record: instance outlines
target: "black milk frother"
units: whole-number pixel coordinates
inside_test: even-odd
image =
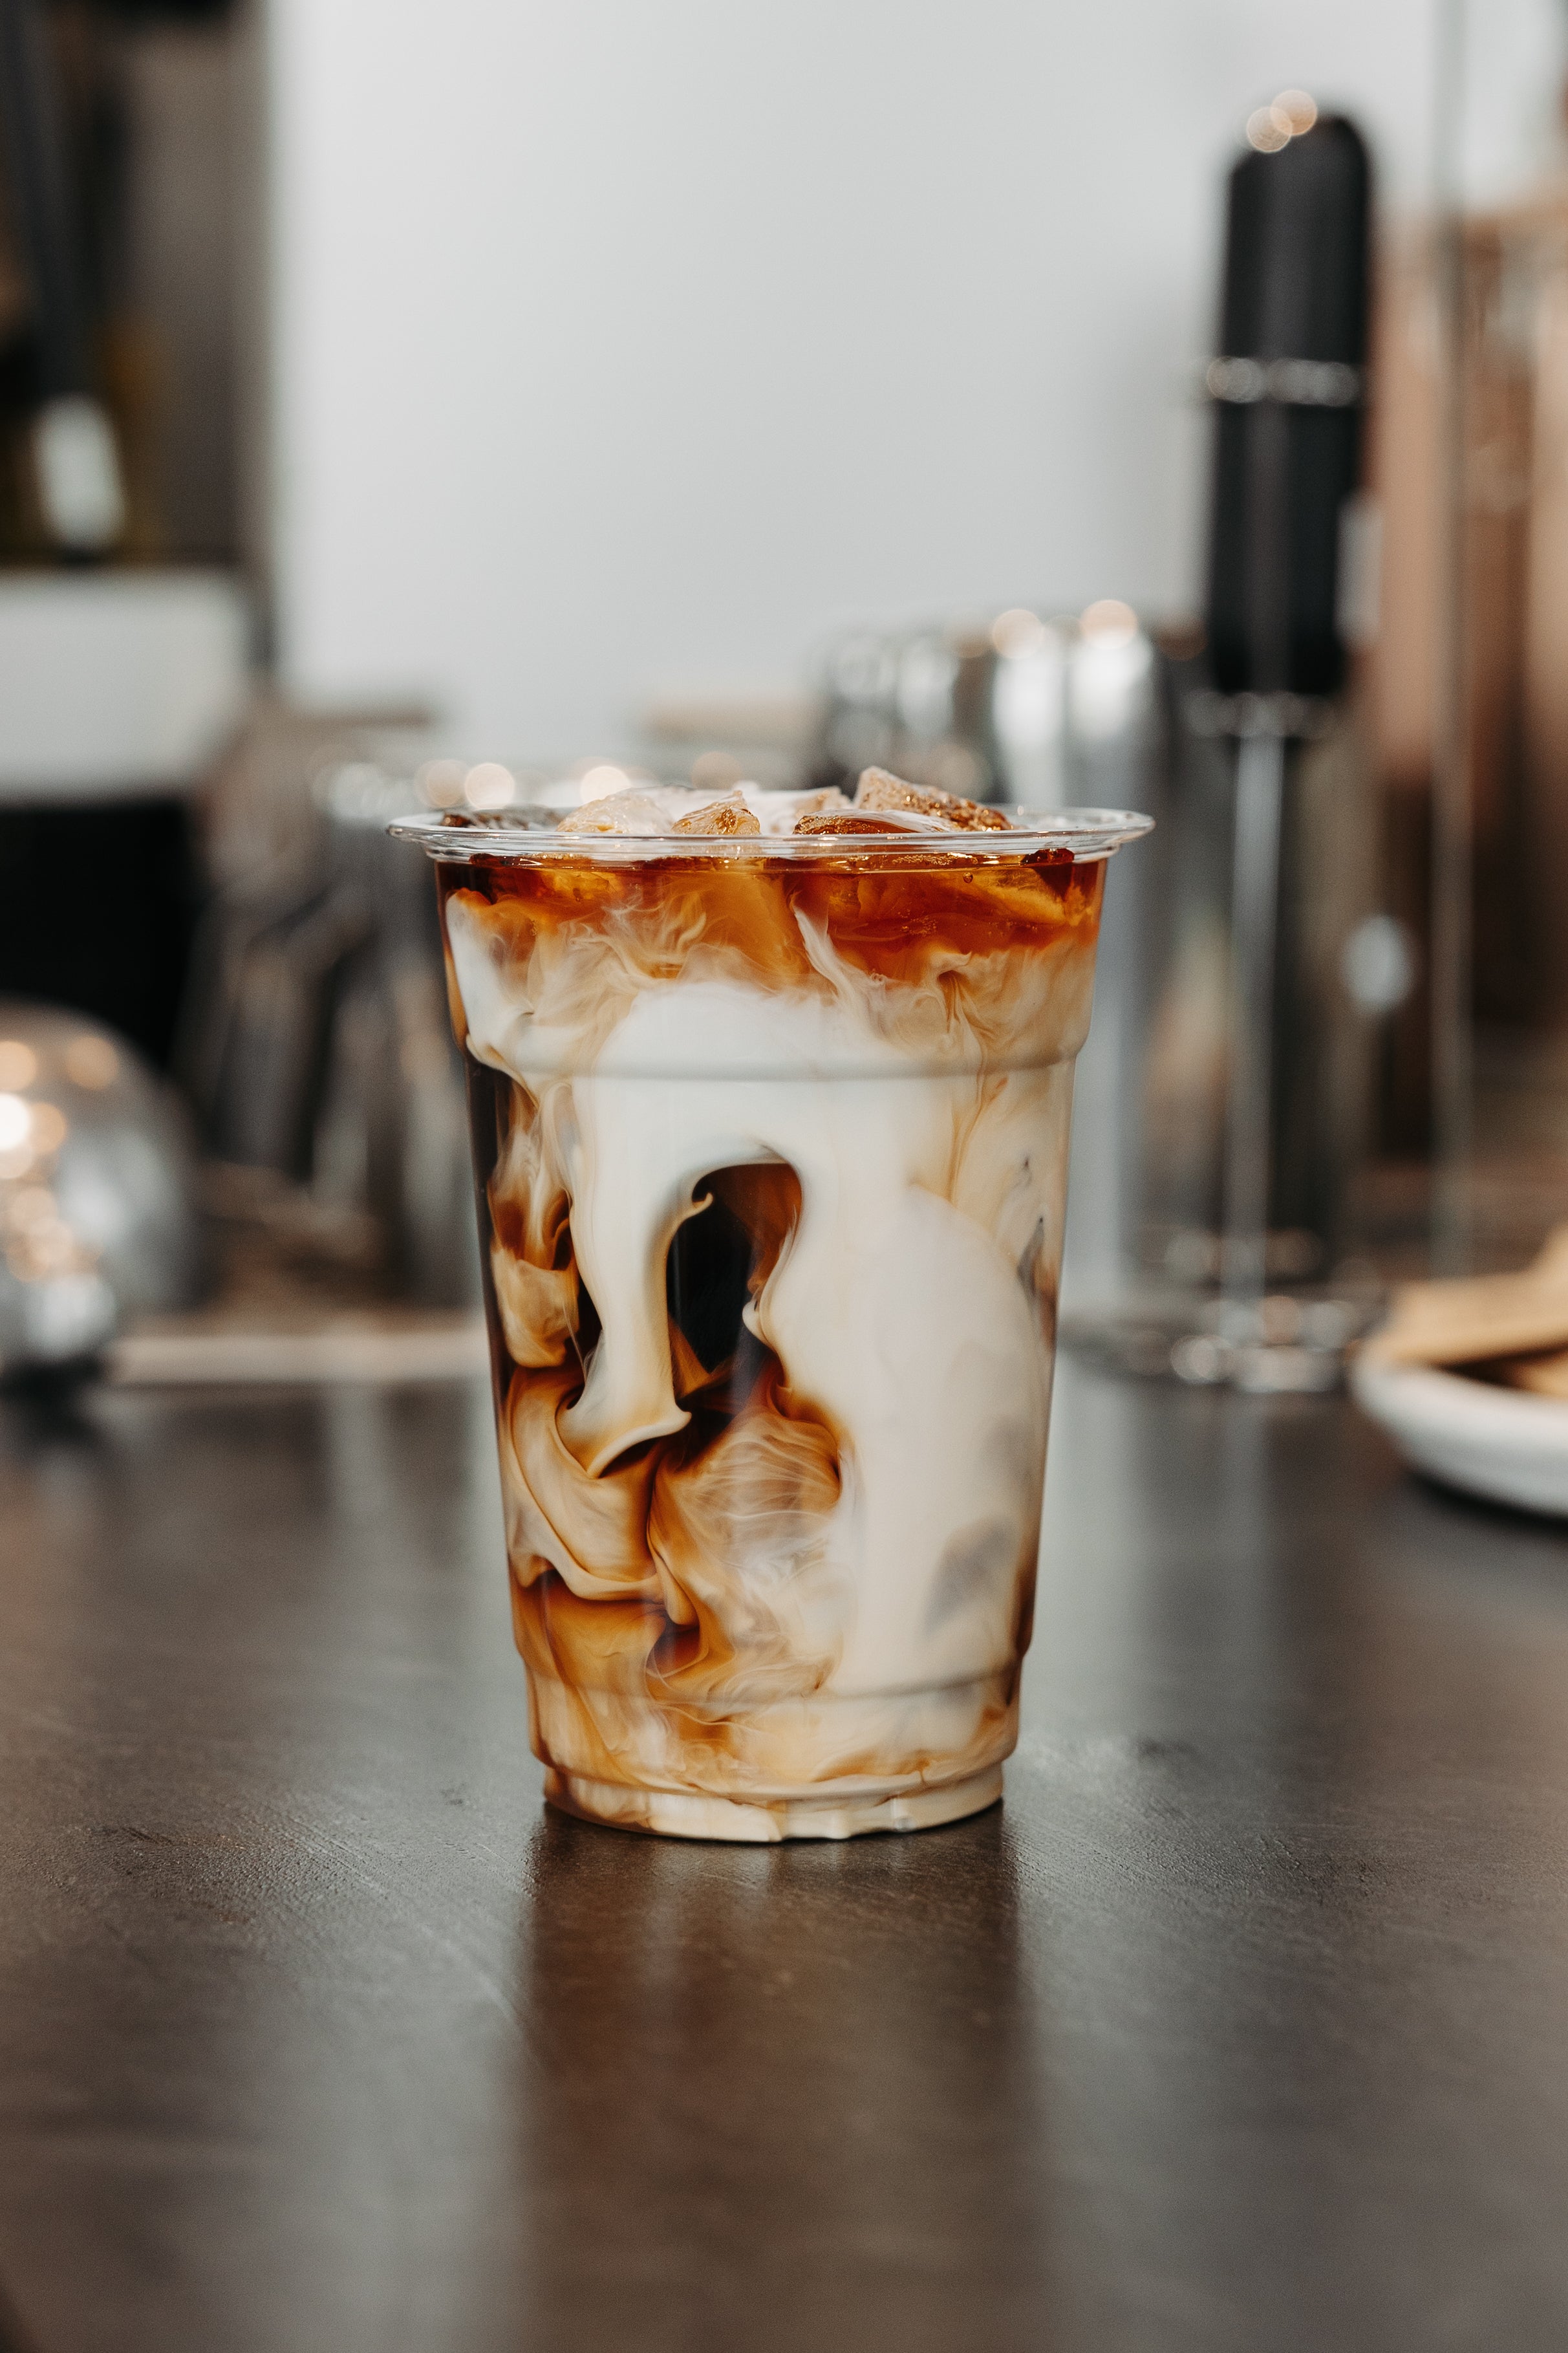
[[[1202,732],[1234,740],[1236,776],[1231,953],[1231,1050],[1226,1137],[1223,1277],[1240,1340],[1266,1290],[1271,1161],[1276,1103],[1275,1006],[1282,826],[1291,775],[1302,740],[1325,732],[1346,665],[1341,616],[1345,515],[1359,483],[1367,329],[1370,169],[1363,140],[1344,118],[1318,118],[1310,101],[1293,92],[1248,124],[1252,146],[1230,172],[1220,345],[1205,378],[1215,414],[1206,621],[1213,686],[1191,714]]]

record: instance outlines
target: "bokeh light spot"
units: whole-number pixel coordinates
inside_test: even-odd
[[[1312,128],[1318,118],[1318,109],[1315,100],[1306,92],[1297,88],[1281,91],[1274,100],[1268,111],[1278,123],[1282,124],[1290,135],[1300,135]]]
[[[37,1074],[37,1061],[34,1050],[20,1039],[0,1039],[0,1089],[7,1092],[21,1091],[31,1085]]]
[[[68,1123],[63,1112],[52,1103],[44,1102],[32,1105],[29,1117],[30,1133],[28,1139],[36,1152],[46,1155],[55,1152],[64,1142],[68,1132]]]
[[[999,616],[992,626],[991,638],[995,650],[1005,658],[1015,659],[1036,651],[1043,642],[1046,635],[1045,625],[1038,616],[1027,608],[1010,608]]]
[[[109,1087],[118,1076],[120,1066],[119,1055],[107,1039],[85,1030],[71,1039],[66,1050],[63,1062],[67,1074],[74,1083],[88,1090],[98,1091]]]
[[[510,769],[499,762],[480,762],[468,768],[465,776],[464,793],[469,806],[478,810],[498,809],[509,806],[514,798],[516,787],[515,780]]]
[[[1119,599],[1100,599],[1090,604],[1079,616],[1079,628],[1085,638],[1099,645],[1114,646],[1129,643],[1138,633],[1137,615],[1130,606]]]
[[[464,801],[467,769],[465,763],[454,758],[438,758],[425,763],[417,771],[416,784],[424,806],[442,809],[458,807]]]
[[[626,770],[617,765],[601,762],[590,766],[582,776],[580,786],[581,797],[584,804],[625,790],[629,780]]]

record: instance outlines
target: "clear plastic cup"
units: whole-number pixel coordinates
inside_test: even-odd
[[[558,834],[550,820],[416,819],[398,828],[437,860],[453,1018],[467,1063],[514,1620],[549,1800],[582,1817],[655,1832],[751,1841],[926,1828],[993,1803],[1013,1745],[1036,1579],[1075,1059],[1087,1032],[1106,858],[1148,823],[1123,811],[1010,812],[1006,830],[709,838]]]

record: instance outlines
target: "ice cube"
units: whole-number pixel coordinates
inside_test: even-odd
[[[635,788],[597,797],[559,818],[557,829],[559,833],[579,835],[656,836],[669,830],[670,819],[648,793]]]
[[[958,829],[1011,829],[1006,816],[999,809],[933,788],[911,784],[874,765],[863,771],[858,780],[854,807],[880,811],[901,811],[937,821]]]
[[[711,836],[761,835],[762,826],[737,789],[721,798],[710,801],[674,819],[672,829],[677,834]]]

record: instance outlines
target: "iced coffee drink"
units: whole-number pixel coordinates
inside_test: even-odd
[[[434,818],[408,828],[437,858],[453,1017],[468,1063],[514,1620],[550,1799],[581,1816],[649,1831],[745,1841],[941,1824],[991,1803],[1016,1736],[1020,1666],[1029,1635],[1045,1461],[1074,1058],[1087,1032],[1105,857],[1144,822],[1105,811],[1033,816],[963,803],[868,771],[856,795],[708,794],[648,784],[510,825]]]

